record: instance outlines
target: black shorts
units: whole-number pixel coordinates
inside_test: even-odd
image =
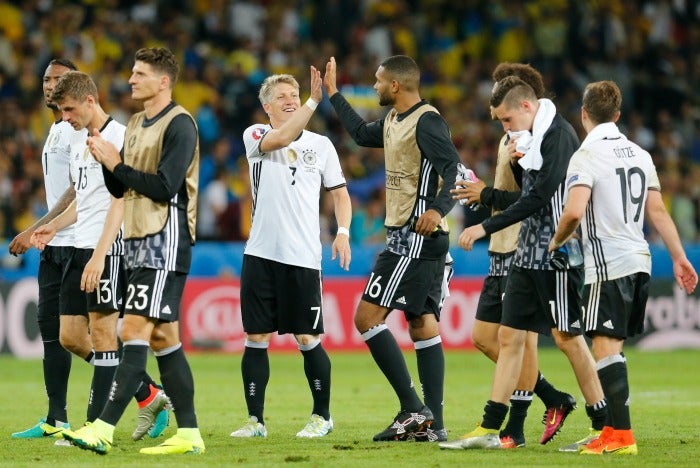
[[[143,316],[165,322],[174,322],[179,320],[180,304],[187,277],[187,273],[146,268],[138,268],[131,270],[126,270],[126,290],[124,302],[124,314]]]
[[[37,317],[40,322],[44,320],[53,318],[57,319],[62,309],[61,304],[61,299],[76,293],[75,292],[63,287],[63,281],[64,272],[69,264],[75,247],[69,246],[49,246],[44,248],[40,255],[40,261],[38,273],[38,277],[39,295]]]
[[[243,328],[247,334],[260,334],[276,332],[283,335],[287,333],[317,335],[324,333],[322,310],[322,278],[320,270],[285,264],[271,260],[244,254],[241,273],[240,297]]]
[[[485,322],[501,324],[503,305],[503,299],[507,282],[507,276],[486,276],[480,295],[477,307],[476,315],[475,319]]]
[[[385,250],[378,257],[364,290],[362,300],[381,306],[386,307],[390,310],[395,309],[403,310],[407,320],[429,313],[434,314],[439,321],[443,279],[445,275],[445,258],[433,260],[409,258]]]
[[[588,299],[584,314],[585,331],[587,336],[603,335],[624,340],[643,332],[650,277],[647,273],[639,272],[622,278],[585,285],[584,297]]]
[[[124,291],[124,274],[122,260],[121,256],[106,255],[105,260],[105,265],[99,283],[99,288],[95,289],[92,293],[83,292],[86,297],[86,310],[89,312],[111,312],[118,311],[122,308]],[[72,273],[71,278],[77,274],[78,288],[85,267],[93,255],[94,249],[86,249],[76,248],[69,267]]]
[[[86,294],[79,288],[84,267],[87,260],[83,261],[83,252],[89,252],[88,259],[92,252],[92,250],[73,248],[71,256],[64,270],[62,278],[60,308],[60,315],[83,316],[87,317],[88,313]]]
[[[549,335],[554,327],[560,331],[576,335],[583,333],[582,322],[583,269],[571,269],[563,271],[526,269],[513,265],[510,270],[503,301],[503,312],[501,324],[515,329],[532,331]]]

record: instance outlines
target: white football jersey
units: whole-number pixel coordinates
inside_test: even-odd
[[[619,133],[616,138],[599,138],[585,143],[571,158],[567,173],[566,191],[577,184],[591,187],[591,197],[582,221],[586,272],[585,279],[586,284],[616,279],[638,272],[651,273],[651,256],[643,232],[644,216],[648,190],[660,190],[658,175],[649,153]]]
[[[70,171],[69,167],[70,153],[70,143],[73,136],[77,134],[86,134],[86,131],[76,132],[68,122],[60,121],[52,124],[42,152],[42,161],[47,207],[50,211],[56,204],[60,198],[70,186]],[[48,243],[52,246],[74,246],[74,226],[72,225],[57,232],[53,239]]]
[[[75,224],[75,248],[95,249],[105,225],[106,216],[111,202],[111,197],[105,183],[101,164],[94,159],[87,145],[87,134],[77,133],[71,141],[70,169],[76,193],[77,207],[77,220]],[[117,150],[122,150],[126,126],[110,118],[100,131],[102,137],[116,146]],[[122,233],[121,229],[107,254],[118,255],[123,253]]]
[[[249,166],[253,203],[251,232],[245,248],[245,253],[286,264],[321,270],[321,250],[319,216],[320,186],[330,189],[346,185],[336,150],[330,140],[326,137],[306,130],[288,146],[265,154],[260,153],[259,146],[265,133],[271,129],[271,125],[257,124],[245,129],[243,136]]]

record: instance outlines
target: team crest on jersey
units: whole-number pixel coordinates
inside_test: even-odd
[[[289,148],[287,152],[287,159],[289,163],[293,163],[297,161],[298,157],[298,156],[295,150],[290,148]]]
[[[305,164],[311,166],[312,166],[316,165],[317,159],[317,155],[315,151],[311,149],[303,150],[303,154],[302,158]]]
[[[261,127],[255,127],[252,132],[252,136],[254,140],[260,140],[265,133],[266,133],[266,129]]]
[[[50,134],[47,142],[47,146],[51,149],[53,150],[55,146],[56,146],[60,139],[61,131],[57,131]]]
[[[135,136],[137,135],[132,135],[129,139],[128,146],[131,148],[135,145],[137,137]]]
[[[89,147],[86,146],[83,152],[82,158],[84,161],[87,160],[90,153]]]

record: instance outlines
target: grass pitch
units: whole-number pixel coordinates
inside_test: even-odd
[[[697,466],[700,459],[700,375],[697,371],[700,351],[644,352],[627,350],[631,387],[632,419],[640,454],[635,457],[588,457],[558,452],[557,448],[580,438],[588,431],[589,422],[583,409],[583,401],[565,357],[555,349],[542,349],[540,356],[540,367],[547,378],[559,388],[575,394],[580,406],[568,419],[560,435],[546,446],[539,445],[543,404],[536,398],[531,407],[525,429],[527,448],[498,451],[444,451],[432,443],[372,443],[372,436],[389,424],[399,407],[393,392],[368,353],[332,353],[333,381],[331,410],[335,425],[335,431],[319,440],[299,440],[294,435],[306,424],[311,408],[310,393],[304,376],[301,356],[296,353],[271,353],[271,379],[268,387],[265,417],[269,435],[267,439],[231,439],[228,433],[245,423],[246,413],[240,374],[240,355],[196,354],[188,356],[195,376],[197,413],[207,452],[199,456],[149,457],[138,453],[138,448],[158,444],[163,438],[132,442],[130,435],[136,424],[136,405],[131,404],[117,427],[114,447],[108,455],[101,456],[72,447],[55,447],[52,440],[12,440],[11,432],[25,429],[45,415],[46,406],[40,362],[0,357],[0,466],[230,466],[435,466],[579,466],[602,463],[629,466]],[[481,418],[483,406],[489,395],[494,365],[478,352],[453,352],[446,354],[445,422],[451,439],[471,430]],[[74,358],[69,391],[69,416],[73,426],[80,426],[85,416],[91,367]],[[414,353],[406,353],[406,359],[417,383]],[[155,359],[150,357],[148,370],[157,378]],[[176,425],[173,418],[165,436],[173,435]]]

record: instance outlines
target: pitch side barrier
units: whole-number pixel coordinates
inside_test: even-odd
[[[184,290],[181,314],[182,337],[184,345],[191,350],[213,350],[223,352],[239,352],[243,349],[244,337],[240,317],[239,274],[244,244],[198,243],[193,252],[192,273]],[[649,349],[680,348],[700,348],[700,291],[688,297],[673,283],[671,263],[662,247],[652,247],[653,272],[644,335],[634,341],[638,347]],[[23,258],[21,266],[3,262],[0,272],[0,352],[23,358],[41,358],[42,346],[36,321],[38,253],[33,249]],[[365,350],[365,346],[353,325],[353,312],[362,295],[366,279],[377,254],[383,246],[367,247],[354,246],[351,269],[347,273],[330,260],[330,248],[324,249],[323,313],[325,330],[324,347],[330,350]],[[441,319],[441,333],[444,346],[449,349],[472,349],[471,334],[477,302],[488,264],[488,254],[484,243],[468,253],[456,248],[451,251],[455,259],[455,273],[451,285],[451,296],[446,300]],[[403,349],[413,349],[401,312],[390,314],[387,322]],[[295,351],[297,347],[291,336],[274,336],[271,349]],[[696,267],[700,265],[700,247],[686,246],[689,257]]]

